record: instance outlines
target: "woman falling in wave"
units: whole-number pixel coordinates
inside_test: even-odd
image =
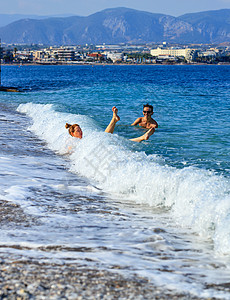
[[[83,133],[79,125],[77,124],[69,125],[71,124],[66,123],[65,128],[69,130],[69,134],[74,137],[79,138],[81,139],[83,135]]]

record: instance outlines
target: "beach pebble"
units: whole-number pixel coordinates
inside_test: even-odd
[[[187,294],[179,294],[175,292],[155,286],[146,279],[138,276],[126,277],[116,273],[83,266],[79,264],[73,264],[63,265],[47,263],[42,263],[35,261],[15,261],[12,263],[2,260],[0,268],[5,272],[1,272],[0,281],[0,299],[25,300],[48,300],[76,300],[102,300],[127,299],[132,300],[175,299],[203,299]]]

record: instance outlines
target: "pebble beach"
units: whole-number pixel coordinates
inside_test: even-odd
[[[39,261],[31,258],[14,255],[9,255],[1,252],[2,245],[0,248],[0,299],[24,300],[31,299],[69,299],[76,300],[86,299],[93,300],[106,299],[110,300],[115,299],[131,299],[135,300],[150,299],[210,299],[208,298],[200,298],[187,293],[179,293],[156,286],[147,278],[136,275],[126,277],[122,275],[115,269],[110,271],[106,270],[88,267],[87,264],[71,263],[64,264],[52,263],[43,259]],[[23,210],[18,205],[4,201],[0,201],[0,225],[4,226],[10,221],[13,227],[22,224],[28,226],[36,220],[24,214]],[[21,246],[13,246],[19,250],[24,250]],[[17,218],[12,217],[16,212]]]
[[[17,300],[28,299],[92,299],[131,299],[135,300],[150,299],[204,299],[187,294],[178,294],[172,291],[159,288],[151,284],[146,278],[136,277],[127,278],[122,276],[115,272],[109,272],[104,270],[92,269],[85,266],[76,264],[62,265],[39,262],[27,261],[12,261],[1,259],[0,266],[1,273],[0,280],[0,299],[13,299]]]
[[[2,246],[0,249],[0,299],[13,299],[17,300],[36,299],[90,299],[94,300],[105,299],[159,299],[202,299],[188,294],[181,294],[155,286],[146,278],[135,275],[134,276],[126,277],[120,274],[115,270],[110,271],[94,268],[90,268],[85,264],[74,263],[60,264],[48,262],[47,260],[39,260],[1,253]],[[3,226],[9,222],[14,226],[22,224],[29,226],[34,220],[24,214],[22,209],[16,204],[0,201],[0,225]],[[23,250],[21,246],[13,247]],[[17,218],[12,217],[16,212]]]

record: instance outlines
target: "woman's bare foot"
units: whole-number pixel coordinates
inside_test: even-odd
[[[148,133],[145,133],[145,134],[139,137],[131,139],[129,140],[136,142],[141,142],[145,140],[148,140],[149,138],[149,137]]]
[[[150,128],[142,137],[143,137],[143,140],[148,140],[151,135],[155,132],[155,127]]]
[[[143,140],[148,140],[149,139],[149,135],[147,131],[142,137],[143,137]]]
[[[155,129],[154,127],[152,128],[151,128],[143,135],[137,138],[131,139],[129,140],[136,142],[141,142],[145,140],[148,140],[150,136],[154,133]]]
[[[120,120],[120,118],[117,114],[118,112],[118,110],[115,105],[112,109],[113,113],[113,117],[116,121],[116,122]]]
[[[118,113],[118,109],[114,106],[112,109],[113,113],[113,116],[109,124],[105,130],[105,132],[109,133],[113,133],[114,131],[114,129],[116,124],[120,119],[120,117],[116,114]]]

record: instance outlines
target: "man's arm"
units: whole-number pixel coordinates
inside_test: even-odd
[[[154,123],[154,125],[153,123],[151,127],[159,128],[158,127],[158,123],[154,120],[153,119]]]
[[[137,119],[130,125],[133,126],[138,125],[141,121],[143,119],[141,117]]]

